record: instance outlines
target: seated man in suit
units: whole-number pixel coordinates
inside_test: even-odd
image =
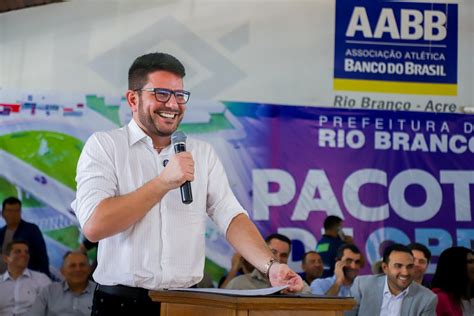
[[[22,210],[22,202],[15,197],[9,197],[2,201],[2,215],[5,219],[6,225],[0,229],[0,247],[4,247],[13,240],[23,240],[27,242],[29,246],[29,261],[28,268],[32,270],[38,271],[50,276],[49,265],[49,261],[45,241],[39,227],[35,224],[24,221],[21,216]],[[0,265],[0,273],[3,273],[6,269],[6,265]]]
[[[0,315],[4,316],[19,315],[29,315],[28,313],[30,308],[41,289],[51,283],[51,279],[43,273],[34,271],[27,268],[30,256],[28,244],[24,241],[14,240],[6,245],[3,254],[3,259],[7,266],[7,271],[2,275],[0,275]]]
[[[63,264],[61,268],[61,272],[65,280],[61,282],[55,282],[44,288],[37,297],[35,302],[29,312],[29,316],[45,316],[66,315],[85,316],[91,314],[93,296],[96,284],[89,280],[91,269],[87,256],[79,251],[74,252],[68,252],[64,255]]]
[[[337,251],[334,271],[335,275],[325,278],[315,279],[311,284],[311,290],[313,294],[345,297],[350,296],[350,289],[361,268],[362,260],[362,256],[360,250],[353,244],[343,244]]]
[[[383,257],[382,267],[384,274],[377,275],[361,276],[356,279],[351,289],[351,293],[358,303],[353,310],[345,314],[347,315],[391,315],[404,316],[435,315],[437,300],[436,295],[426,288],[413,281],[414,259],[412,252],[408,247],[400,244],[393,244],[385,249]]]

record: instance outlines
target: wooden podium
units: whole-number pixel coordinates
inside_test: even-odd
[[[353,298],[321,297],[299,297],[279,296],[275,295],[269,296],[237,296],[216,294],[197,292],[190,292],[170,291],[164,290],[162,291],[150,291],[150,296],[154,302],[161,302],[161,316],[253,316],[285,316],[289,315],[302,316],[344,316],[344,311],[352,309],[356,302]]]

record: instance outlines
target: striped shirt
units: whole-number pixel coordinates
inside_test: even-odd
[[[393,295],[390,291],[388,284],[387,277],[385,277],[385,281],[383,293],[383,300],[382,302],[380,316],[401,316],[400,311],[401,313],[401,308],[404,297],[408,294],[409,286],[403,291],[397,295]]]
[[[187,205],[182,203],[179,188],[168,192],[143,218],[124,231],[99,241],[98,258],[98,266],[94,273],[94,280],[103,285],[122,285],[152,289],[175,287],[189,287],[199,282],[203,275],[205,252],[205,232],[207,215],[213,220],[224,235],[232,219],[240,213],[246,213],[230,189],[224,169],[215,152],[209,144],[188,138],[187,151],[191,152],[195,163],[195,180],[191,183],[193,195],[193,202]],[[98,132],[92,135],[85,145],[79,160],[77,170],[77,187],[76,200],[71,204],[82,227],[85,224],[101,201],[107,198],[126,194],[136,190],[144,184],[160,174],[164,169],[163,162],[171,157],[174,153],[171,145],[159,152],[154,150],[151,138],[144,133],[132,118],[128,126],[106,132]]]
[[[5,316],[26,314],[34,302],[40,290],[50,284],[52,282],[46,274],[26,269],[22,273],[15,281],[10,275],[8,271],[1,275],[0,280],[0,315]]]
[[[71,291],[67,282],[63,281],[61,282],[55,282],[44,288],[37,297],[32,307],[29,312],[29,316],[87,316],[91,315],[93,296],[96,284],[93,282],[89,281],[85,289],[80,293],[75,293]]]

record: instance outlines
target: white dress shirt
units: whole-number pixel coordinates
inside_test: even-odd
[[[179,188],[170,191],[140,220],[124,231],[99,241],[98,258],[98,265],[93,277],[101,285],[114,285],[118,284],[149,289],[192,286],[202,280],[205,255],[205,236],[206,216],[210,216],[224,235],[232,219],[241,212],[247,214],[235,197],[231,190],[223,167],[215,152],[209,144],[188,138],[187,151],[191,152],[195,163],[195,179],[192,183],[193,202],[187,205],[182,203]],[[154,149],[151,138],[144,133],[132,118],[128,126],[106,132],[98,132],[92,135],[86,143],[79,159],[77,170],[77,187],[76,200],[71,204],[82,227],[84,226],[98,204],[106,198],[124,195],[136,190],[162,172],[164,160],[170,159],[174,152],[171,145],[164,149],[159,153]]]
[[[407,295],[409,288],[406,289],[397,295],[396,296],[392,294],[388,286],[387,277],[385,277],[385,283],[383,293],[383,299],[381,309],[380,316],[400,316],[401,308],[404,297]]]
[[[48,276],[42,273],[26,269],[22,273],[15,281],[7,271],[0,277],[0,315],[5,316],[25,314],[33,304],[40,290],[50,284],[51,282]]]

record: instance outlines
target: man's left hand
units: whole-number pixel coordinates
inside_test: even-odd
[[[296,293],[301,292],[304,287],[303,281],[299,275],[289,268],[287,264],[274,263],[270,268],[269,275],[269,279],[272,286],[280,286],[287,285],[288,287],[284,292]]]

